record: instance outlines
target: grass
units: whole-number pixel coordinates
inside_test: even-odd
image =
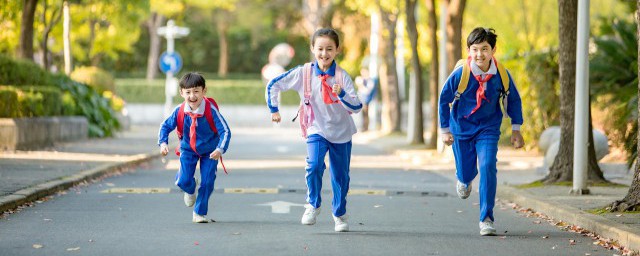
[[[616,212],[612,212],[610,211],[605,207],[601,208],[597,208],[588,210],[586,210],[586,212],[597,215],[603,215],[612,213],[625,214],[640,214],[640,211],[634,211]]]

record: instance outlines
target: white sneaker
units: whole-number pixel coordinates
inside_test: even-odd
[[[459,198],[464,199],[468,198],[471,192],[471,183],[468,185],[466,185],[462,183],[459,181],[457,181],[457,185],[456,186],[457,190],[457,194]]]
[[[349,231],[349,227],[347,221],[347,217],[348,216],[344,215],[339,217],[333,216],[333,217],[335,224],[334,230],[337,232],[345,232]]]
[[[306,203],[305,207],[306,209],[302,217],[301,222],[302,224],[307,225],[314,225],[316,222],[316,218],[319,214],[320,212],[320,208],[315,208],[311,205]]]
[[[192,221],[195,223],[207,223],[211,221],[205,217],[205,216],[197,214],[198,213],[193,212],[193,217]]]
[[[496,229],[494,228],[493,221],[492,221],[488,218],[487,217],[484,221],[479,223],[480,233],[483,236],[492,236],[496,235]]]
[[[197,191],[199,186],[200,181],[196,177],[195,182],[196,180],[196,186],[195,190],[193,194],[184,193],[184,200],[185,204],[187,207],[191,207],[195,204]]]

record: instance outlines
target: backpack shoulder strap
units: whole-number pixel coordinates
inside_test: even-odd
[[[213,98],[206,98],[205,96],[204,100],[206,105],[205,108],[204,115],[206,118],[209,124],[212,131],[216,134],[217,134],[217,129],[215,124],[213,120],[212,113],[211,104],[213,104],[216,109],[219,109],[217,104]]]
[[[335,79],[334,77],[336,83],[339,84],[343,86],[344,76],[344,72],[345,72],[341,67],[336,64],[335,77]]]
[[[471,70],[470,69],[470,59],[460,59],[456,64],[454,70],[461,66],[462,66],[462,74],[454,100],[455,100],[459,99],[461,94],[465,91],[468,85]]]
[[[311,62],[309,62],[304,64],[303,69],[303,79],[304,95],[305,100],[309,100],[311,96],[311,75],[312,71]]]
[[[502,84],[505,91],[505,95],[507,95],[509,93],[510,85],[509,80],[509,76],[506,69],[503,65],[496,61],[495,57],[494,59],[494,63],[495,62],[502,81]]]
[[[184,107],[185,103],[183,102],[180,106],[178,111],[177,118],[177,134],[179,139],[182,139],[183,134],[184,118],[185,113],[184,112]]]

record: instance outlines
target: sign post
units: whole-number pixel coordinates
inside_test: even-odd
[[[171,114],[172,99],[177,93],[178,82],[174,75],[179,72],[182,66],[182,60],[179,54],[174,49],[174,39],[183,37],[189,34],[189,28],[175,26],[175,22],[172,20],[168,20],[167,26],[158,28],[157,34],[165,37],[167,41],[167,51],[162,54],[159,61],[159,67],[162,72],[166,74],[165,93],[164,118],[168,118]]]

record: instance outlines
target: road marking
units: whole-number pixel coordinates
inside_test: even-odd
[[[348,195],[382,195],[382,196],[386,195],[386,190],[376,190],[358,189],[350,189],[348,193]]]
[[[278,188],[225,188],[224,191],[225,194],[278,194],[279,192]]]
[[[171,189],[169,188],[112,188],[101,191],[101,193],[110,193],[141,194],[163,194],[170,193]]]
[[[275,202],[271,202],[262,204],[256,204],[259,206],[271,206],[272,212],[273,213],[282,214],[286,214],[290,213],[290,208],[291,206],[295,206],[304,207],[304,204],[299,204],[283,201],[273,201]]]

